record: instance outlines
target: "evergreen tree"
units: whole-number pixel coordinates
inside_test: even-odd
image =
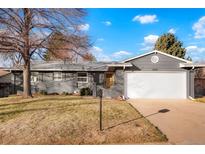
[[[186,50],[183,46],[183,43],[177,39],[177,38],[174,34],[170,33],[166,33],[159,37],[155,44],[154,49],[155,50],[156,50],[167,53],[171,55],[176,56],[180,58],[185,58]]]

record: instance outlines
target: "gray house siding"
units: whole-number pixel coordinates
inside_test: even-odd
[[[45,91],[48,93],[58,93],[60,94],[64,92],[71,93],[78,92],[83,88],[88,87],[92,89],[93,89],[93,83],[94,81],[92,73],[89,72],[88,75],[88,80],[86,83],[82,83],[77,81],[77,72],[63,72],[62,71],[63,75],[62,80],[58,81],[54,81],[53,78],[53,73],[49,72],[50,73],[44,72],[43,73],[43,80],[41,81],[33,82],[32,85],[33,92]],[[67,76],[65,76],[65,73],[66,73]],[[40,75],[42,74],[40,73],[39,73]]]
[[[35,82],[31,82],[31,85],[32,93],[40,92],[41,91],[45,91],[49,94],[53,93],[57,93],[60,94],[64,92],[71,93],[78,92],[83,88],[88,87],[94,91],[93,95],[96,96],[96,86],[99,85],[103,85],[104,81],[104,72],[86,72],[88,75],[88,80],[86,83],[82,83],[77,81],[77,73],[79,72],[68,72],[62,71],[64,72],[59,71],[57,71],[62,73],[62,80],[58,81],[53,80],[54,72],[42,72],[44,71],[38,72],[34,72],[34,71],[31,73],[34,77],[35,75],[38,79],[39,80]],[[14,87],[13,88],[15,93],[22,92],[23,90],[23,77],[22,72],[14,72],[13,75],[12,82],[14,83]],[[81,72],[83,71],[78,71]]]
[[[81,88],[88,87],[93,90],[93,96],[94,96],[98,95],[96,94],[99,88],[103,90],[103,96],[106,97],[112,97],[112,98],[120,96],[124,94],[124,71],[121,69],[117,69],[112,71],[116,72],[115,73],[115,81],[114,85],[110,88],[105,88],[104,84],[105,76],[105,72],[88,72],[88,82],[86,83],[78,83],[77,78],[77,73],[79,72],[66,72],[66,73],[69,73],[71,78],[68,80],[64,77],[62,81],[53,81],[51,77],[53,76],[49,73],[43,72],[43,81],[39,81],[35,83],[34,82],[32,88],[34,93],[42,90],[47,91],[47,93],[59,93],[59,94],[64,92],[73,93],[75,91],[79,92]],[[47,74],[46,77],[45,76],[44,78],[45,74]],[[62,73],[64,74],[65,72],[64,72]],[[47,82],[46,80],[47,78]]]
[[[12,93],[14,93],[15,94],[23,91],[23,76],[22,72],[13,72],[11,78],[11,82],[13,86],[12,87]]]
[[[7,97],[12,92],[12,88],[11,79],[12,74],[11,73],[9,74],[5,74],[7,75],[0,76],[0,98],[3,97]]]
[[[5,74],[7,75],[0,76],[0,83],[10,83],[11,81],[11,75],[13,74],[9,73],[11,74]]]
[[[143,57],[131,60],[132,61],[126,61],[133,64],[133,68],[132,66],[131,70],[151,71],[184,71],[184,69],[182,69],[179,67],[179,63],[185,63],[182,61],[180,61],[176,59],[163,55],[159,53],[155,54],[154,53],[147,55]],[[154,65],[151,61],[151,58],[153,55],[157,55],[159,58],[159,62],[155,64]]]
[[[113,98],[124,95],[124,71],[121,69],[117,69],[115,70],[114,85],[110,88],[109,89],[103,88],[103,96],[106,97],[113,97]]]
[[[194,80],[195,82],[194,78],[195,80],[195,72],[196,71],[192,70],[187,72],[189,72],[189,96],[192,96],[190,97],[195,98],[195,87]]]

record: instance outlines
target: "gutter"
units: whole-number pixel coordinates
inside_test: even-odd
[[[195,99],[193,97],[189,96],[188,98],[193,101],[195,101]]]
[[[123,68],[127,67],[131,67],[134,66],[130,63],[126,63],[122,64],[109,64],[106,66],[111,67],[123,67]]]
[[[203,68],[204,67],[205,69],[205,64],[200,64],[202,63],[196,64],[182,63],[180,63],[179,66],[181,68],[192,68],[192,70],[196,68]]]

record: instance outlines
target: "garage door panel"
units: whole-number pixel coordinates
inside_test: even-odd
[[[131,73],[127,73],[126,82],[126,92],[128,97],[131,98],[187,98],[186,89],[186,72],[153,72],[155,73],[149,72],[139,72],[141,73],[135,72],[129,72]]]

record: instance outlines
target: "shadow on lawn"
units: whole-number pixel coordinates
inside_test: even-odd
[[[6,104],[0,104],[0,107],[12,105],[12,106],[15,105],[25,105],[31,103],[39,102],[39,103],[43,101],[53,101],[51,102],[56,101],[70,101],[75,100],[79,100],[82,98],[76,97],[68,98],[70,97],[66,98],[55,98],[47,97],[45,98],[38,98],[40,99],[36,98],[36,100],[34,97],[34,100],[22,100],[23,102],[12,103]],[[67,103],[71,103],[69,102],[64,102]]]
[[[169,109],[162,109],[157,112],[144,116],[141,115],[140,117],[136,118],[123,122],[120,123],[109,127],[104,129],[104,130],[108,130],[114,128],[118,126],[132,122],[136,120],[137,120],[148,117],[161,113],[166,113],[170,111]],[[135,109],[137,108],[135,108],[130,104],[131,107],[138,113],[140,113]]]
[[[75,106],[79,106],[86,105],[97,104],[95,103],[88,103],[76,104],[75,103],[71,104],[61,105],[57,106],[44,108],[42,107],[43,108],[24,109],[19,109],[17,108],[12,111],[2,112],[0,112],[0,118],[4,118],[2,117],[5,116],[15,114],[19,114],[24,112],[37,111],[46,110],[50,110],[55,109],[53,110],[65,109],[70,106],[74,107]],[[8,107],[6,108],[2,108],[5,109],[13,109]],[[71,107],[70,109],[66,109],[69,110],[73,110]],[[1,108],[0,111],[2,110]]]
[[[36,111],[43,110],[47,110],[47,108],[40,108],[36,109],[21,109],[12,111],[4,112],[0,113],[0,116],[10,115],[14,114],[18,114],[23,112]]]

